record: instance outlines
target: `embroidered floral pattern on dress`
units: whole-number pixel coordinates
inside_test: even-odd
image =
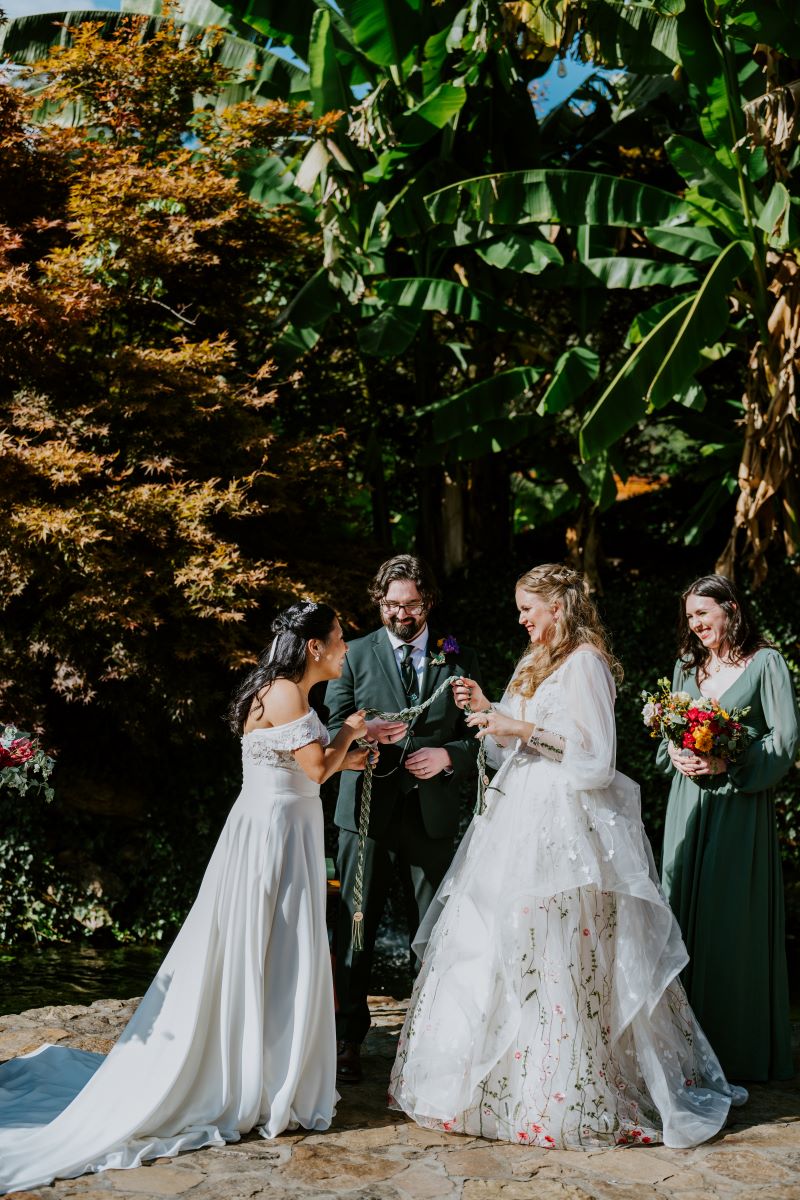
[[[290,770],[301,770],[294,757],[293,751],[317,740],[326,747],[330,740],[327,730],[316,713],[312,710],[296,720],[276,727],[258,728],[242,736],[242,761]]]
[[[677,925],[663,897],[641,823],[638,786],[615,770],[614,684],[607,666],[590,651],[577,651],[544,683],[530,703],[508,692],[500,703],[516,718],[534,722],[564,739],[563,760],[556,763],[514,747],[506,750],[485,812],[473,821],[415,939],[414,949],[423,956],[389,1084],[394,1104],[424,1127],[543,1147],[591,1148],[617,1144],[693,1145],[713,1135],[723,1126],[733,1093],[690,1008],[677,975],[687,960]]]

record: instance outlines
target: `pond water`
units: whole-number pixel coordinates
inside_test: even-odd
[[[19,1012],[48,1005],[80,1004],[87,1005],[98,999],[126,999],[144,994],[168,947],[126,945],[109,948],[101,948],[72,944],[59,944],[30,948],[0,948],[0,1015]],[[397,933],[386,931],[377,943],[372,990],[376,993],[404,997],[410,994],[411,978],[408,968],[407,942]]]

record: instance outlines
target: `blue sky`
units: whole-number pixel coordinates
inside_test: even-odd
[[[558,75],[559,62],[554,62],[539,82],[544,86],[545,96],[542,104],[537,105],[537,112],[541,115],[547,112],[565,99],[589,76],[597,72],[598,68],[591,64],[587,64],[567,58],[562,65],[567,69],[563,78]]]

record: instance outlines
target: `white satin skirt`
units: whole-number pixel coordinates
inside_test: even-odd
[[[92,1171],[137,1167],[144,1160],[233,1141],[254,1128],[269,1139],[292,1127],[324,1131],[334,1116],[336,1055],[333,995],[325,914],[326,894],[322,814],[318,788],[299,771],[263,766],[245,772],[245,785],[225,824],[189,916],[131,1021],[107,1057],[53,1045],[0,1066],[0,1191],[23,1190]]]

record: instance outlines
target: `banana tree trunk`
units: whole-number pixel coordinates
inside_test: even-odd
[[[769,257],[777,266],[770,289],[778,298],[768,318],[768,342],[758,341],[751,354],[743,403],[745,411],[745,439],[739,473],[740,490],[731,536],[715,567],[719,573],[733,577],[741,542],[754,587],[763,582],[768,570],[768,552],[782,533],[786,552],[792,556],[800,547],[800,484],[797,477],[800,460],[800,413],[798,409],[798,382],[796,364],[800,355],[800,265],[792,255]]]
[[[602,561],[601,530],[600,515],[597,505],[585,498],[581,503],[576,521],[568,527],[566,535],[567,559],[569,565],[583,573],[590,593],[603,594],[603,590],[600,569]]]
[[[469,474],[466,537],[470,560],[510,555],[513,541],[513,526],[509,468],[505,453],[495,453],[476,460],[471,464]]]

